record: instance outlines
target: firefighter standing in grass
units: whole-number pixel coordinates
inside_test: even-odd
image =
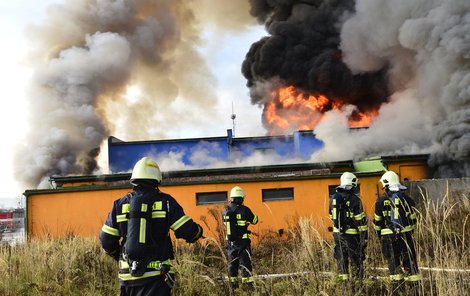
[[[419,272],[414,244],[412,234],[416,224],[415,202],[402,191],[408,189],[400,183],[398,175],[392,171],[388,171],[383,174],[380,180],[382,184],[385,194],[379,197],[376,203],[375,208],[374,223],[376,232],[381,242],[383,255],[387,258],[392,288],[395,292],[400,285],[404,281],[410,282],[412,288],[410,294],[418,294],[419,290],[418,282],[422,279]],[[404,275],[401,267],[402,265],[405,273]]]
[[[354,270],[353,276],[357,281],[362,281],[364,272],[363,262],[365,258],[365,249],[367,245],[368,235],[367,219],[363,209],[362,203],[359,197],[356,193],[358,180],[356,176],[349,172],[344,172],[340,178],[340,186],[336,187],[336,192],[330,197],[329,208],[329,216],[333,224],[333,237],[335,242],[334,255],[337,262],[338,276],[338,280],[343,281],[349,280],[349,264],[350,262]]]
[[[243,205],[245,194],[244,190],[240,186],[236,186],[231,189],[230,196],[230,204],[224,210],[222,214],[223,221],[226,228],[226,233],[228,257],[228,266],[229,280],[232,288],[238,288],[238,269],[241,268],[242,280],[243,286],[249,289],[253,288],[252,262],[251,259],[251,233],[248,229],[249,223],[254,225],[258,223],[258,218],[247,206]]]
[[[111,256],[119,262],[119,276],[121,296],[171,295],[171,289],[174,282],[174,272],[171,267],[171,260],[174,256],[171,240],[169,236],[169,229],[173,230],[176,237],[185,239],[188,243],[194,243],[202,236],[203,232],[202,228],[184,213],[183,209],[173,197],[160,191],[158,186],[162,179],[162,174],[156,162],[148,157],[144,157],[135,164],[130,181],[133,186],[133,191],[114,202],[111,210],[103,226],[99,236],[101,244],[106,253]]]

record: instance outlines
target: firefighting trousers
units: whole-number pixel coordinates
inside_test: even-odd
[[[164,280],[164,276],[155,276],[155,280],[143,285],[135,286],[121,286],[120,291],[120,296],[171,296],[171,289]]]
[[[408,276],[418,275],[419,271],[417,263],[416,253],[411,231],[397,235],[383,235],[381,239],[382,251],[388,262],[388,267],[392,280],[403,280],[403,272],[401,269],[401,265]]]
[[[365,258],[363,247],[361,244],[359,235],[349,234],[344,234],[334,233],[333,235],[335,243],[334,252],[334,256],[336,260],[340,280],[349,280],[349,264],[353,269],[353,276],[357,279],[363,279],[364,269],[363,262]]]
[[[228,245],[228,271],[231,282],[237,278],[238,274],[238,270],[241,269],[242,279],[242,283],[248,283],[253,282],[252,271],[252,265],[251,256],[252,256],[250,244],[248,243],[244,243],[239,245],[229,242]]]

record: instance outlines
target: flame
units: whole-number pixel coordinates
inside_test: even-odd
[[[354,128],[369,127],[373,119],[378,115],[378,111],[376,110],[372,110],[366,113],[364,112],[359,112],[357,111],[353,112],[353,116],[349,118],[349,127]]]
[[[271,92],[271,100],[265,105],[264,112],[264,119],[269,128],[269,134],[284,134],[296,130],[312,130],[324,117],[324,113],[330,110],[339,109],[345,104],[340,101],[333,101],[322,95],[316,96],[307,94],[298,90],[293,86],[285,86]],[[350,127],[365,127],[369,126],[373,118],[377,116],[377,110],[366,112],[354,111],[349,118],[349,123]]]

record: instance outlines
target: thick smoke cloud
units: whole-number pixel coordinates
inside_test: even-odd
[[[430,164],[437,176],[470,176],[470,70],[470,2],[463,0],[430,1],[426,0],[411,1],[399,0],[315,1],[275,1],[253,0],[251,13],[261,22],[265,24],[270,35],[253,44],[243,64],[242,71],[248,81],[253,103],[262,104],[268,99],[265,88],[257,86],[278,79],[312,93],[322,93],[331,98],[343,100],[347,103],[342,110],[329,111],[314,131],[325,143],[325,149],[311,156],[313,161],[326,160],[353,159],[367,156],[406,153],[430,153]],[[379,108],[379,115],[367,130],[349,130],[346,118],[356,110],[365,110],[369,107]],[[341,60],[336,58],[340,52]]]
[[[217,119],[217,111],[207,107],[215,105],[214,75],[197,50],[202,41],[203,24],[231,31],[243,29],[257,21],[264,24],[269,35],[253,44],[242,66],[254,104],[264,105],[269,98],[266,94],[281,84],[293,85],[308,93],[326,95],[331,99],[346,102],[342,110],[329,111],[314,131],[325,144],[325,149],[312,156],[312,161],[348,159],[381,154],[408,153],[431,153],[430,163],[436,170],[436,176],[469,176],[470,127],[470,40],[470,2],[466,0],[356,0],[252,0],[248,1],[212,0],[182,1],[152,0],[83,0],[50,6],[45,22],[30,28],[30,38],[34,48],[30,60],[34,75],[29,91],[30,130],[17,150],[15,176],[27,188],[43,187],[51,175],[87,174],[97,172],[97,157],[109,134],[128,140],[145,140],[166,137],[167,133]],[[351,131],[347,125],[347,118],[356,111],[365,111],[379,109],[378,116],[369,129]],[[135,97],[129,97],[126,92],[130,86],[137,86],[141,93]],[[202,153],[195,153],[203,165],[207,157]]]
[[[267,100],[266,93],[257,91],[259,84],[265,84],[275,79],[286,85],[291,85],[311,95],[324,95],[333,101],[338,101],[353,104],[361,111],[377,110],[381,103],[386,101],[388,97],[388,88],[385,76],[385,69],[379,69],[375,72],[354,75],[348,67],[342,62],[342,53],[339,48],[341,25],[347,15],[351,13],[353,2],[340,0],[328,1],[283,1],[251,0],[252,7],[251,12],[260,22],[265,24],[268,35],[252,45],[242,65],[242,73],[247,79],[247,84],[251,89],[252,103],[257,104],[262,104]]]
[[[470,175],[470,37],[470,2],[463,0],[431,1],[384,1],[358,0],[356,6],[356,14],[343,24],[341,37],[345,61],[353,71],[374,71],[388,64],[390,80],[394,87],[393,91],[397,93],[404,90],[415,90],[415,95],[409,98],[398,96],[397,104],[404,100],[411,100],[416,102],[415,114],[396,112],[396,117],[403,118],[403,122],[392,123],[385,122],[379,126],[385,135],[389,130],[402,130],[407,134],[424,133],[426,142],[421,141],[421,147],[428,147],[431,153],[430,164],[435,170],[435,176],[457,177]],[[417,117],[424,129],[420,130],[406,124],[411,117]],[[419,143],[418,141],[404,137],[397,137],[396,141],[405,145],[410,142]],[[372,137],[364,140],[372,142]]]
[[[248,5],[235,5],[234,1],[202,0],[198,1],[136,0],[84,0],[80,1],[66,1],[49,7],[47,16],[44,22],[29,28],[29,37],[34,47],[29,60],[34,73],[29,90],[29,131],[24,142],[19,145],[16,157],[15,178],[27,188],[44,188],[51,175],[88,174],[98,172],[97,157],[109,134],[128,140],[145,140],[164,137],[169,132],[199,124],[205,120],[217,118],[216,110],[206,107],[215,105],[215,78],[197,50],[201,43],[201,23],[218,22],[220,28],[230,26],[232,30],[239,30],[255,22],[248,12]],[[140,89],[140,94],[132,98],[127,95],[127,89],[132,86]],[[231,11],[231,17],[227,16],[226,9]]]

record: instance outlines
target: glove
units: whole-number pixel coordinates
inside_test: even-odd
[[[197,223],[198,230],[197,234],[192,238],[191,239],[187,239],[186,242],[189,243],[193,243],[197,241],[197,240],[203,236],[203,228],[199,225]]]
[[[105,250],[105,252],[108,256],[112,257],[115,261],[119,261],[119,249],[114,250],[109,252]]]

